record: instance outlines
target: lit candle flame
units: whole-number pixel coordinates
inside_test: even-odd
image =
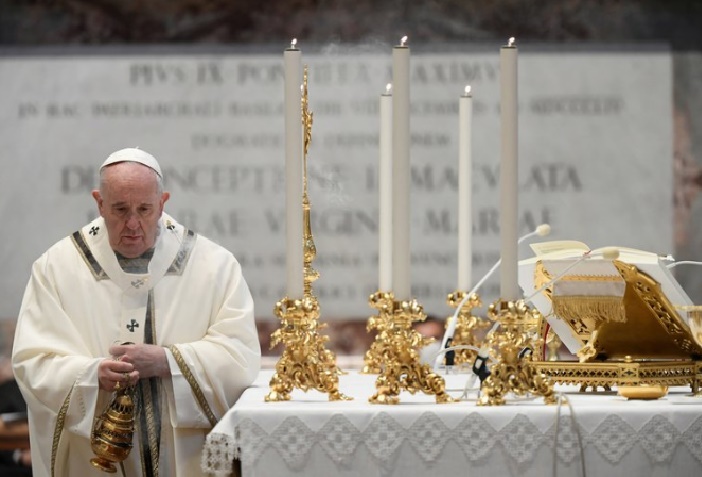
[[[400,44],[401,46],[405,46],[408,39],[408,37],[407,36],[403,36],[401,39],[401,43]]]
[[[466,85],[464,91],[465,95],[467,96],[471,94],[471,87],[470,85]]]
[[[296,48],[297,40],[298,39],[294,38],[291,40],[290,47],[291,49],[295,49]]]
[[[515,38],[514,37],[510,37],[508,41],[508,45],[509,47],[513,47],[515,42]]]
[[[391,94],[392,90],[392,83],[387,83],[386,86],[386,94],[389,95]]]

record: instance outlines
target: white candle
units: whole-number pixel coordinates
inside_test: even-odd
[[[472,103],[471,86],[466,86],[464,94],[459,99],[459,167],[458,220],[458,274],[457,291],[469,291],[471,286],[472,264],[472,158],[471,154],[472,142]]]
[[[410,232],[410,195],[409,191],[410,173],[410,102],[409,79],[409,60],[410,50],[406,43],[407,37],[403,37],[401,44],[393,48],[392,63],[393,86],[392,117],[392,153],[393,163],[392,198],[392,215],[393,219],[392,236],[392,265],[393,271],[392,278],[393,292],[396,300],[410,300],[410,244],[409,240]]]
[[[301,53],[296,44],[296,40],[292,40],[290,47],[284,51],[284,99],[285,143],[286,199],[286,287],[288,299],[302,298],[303,294],[303,223],[302,200],[302,140],[301,105]]]
[[[380,96],[380,121],[379,144],[379,227],[379,290],[387,292],[392,291],[392,160],[392,86],[390,82],[386,87],[386,91]]]
[[[508,45],[501,47],[500,52],[500,104],[501,138],[500,185],[500,241],[501,245],[500,286],[501,299],[509,302],[520,298],[517,275],[518,257],[517,215],[518,211],[517,191],[518,187],[517,176],[518,171],[517,158],[518,131],[517,114],[517,49],[514,43],[514,38],[510,38]]]

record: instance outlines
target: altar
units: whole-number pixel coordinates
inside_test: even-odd
[[[510,398],[505,406],[477,406],[474,392],[458,403],[436,404],[433,396],[402,392],[399,405],[372,405],[367,400],[375,391],[375,375],[365,375],[350,369],[339,380],[339,391],[354,398],[350,401],[329,401],[327,395],[316,391],[293,390],[290,402],[264,402],[272,370],[263,370],[253,384],[210,432],[202,456],[203,470],[216,475],[229,475],[235,457],[241,460],[243,476],[424,476],[428,475],[509,476],[697,476],[702,475],[702,399],[691,396],[689,387],[672,387],[664,398],[653,400],[627,400],[613,392],[581,393],[573,386],[555,386],[559,404],[546,406],[541,398]],[[447,374],[446,389],[454,398],[462,395],[468,374]]]
[[[321,276],[313,265],[317,252],[312,229],[312,202],[308,193],[307,156],[312,136],[312,114],[308,107],[308,72],[295,39],[284,53],[286,149],[286,296],[273,307],[281,327],[271,335],[271,345],[284,344],[274,381],[272,370],[264,371],[210,432],[202,452],[203,471],[219,475],[230,474],[237,460],[244,476],[521,476],[702,476],[702,398],[692,396],[699,388],[699,362],[702,350],[688,320],[692,303],[674,281],[665,259],[654,253],[621,252],[620,248],[574,248],[570,241],[545,246],[530,263],[518,262],[518,245],[531,236],[548,234],[547,223],[518,238],[517,83],[517,50],[514,37],[500,48],[500,133],[499,203],[500,261],[473,287],[470,200],[472,194],[470,141],[471,89],[460,97],[458,257],[458,283],[448,300],[455,308],[440,348],[473,348],[485,368],[482,396],[463,393],[470,374],[449,372],[442,380],[419,363],[418,349],[426,342],[412,326],[427,318],[422,305],[412,294],[410,266],[410,74],[407,36],[393,50],[391,87],[381,99],[379,139],[378,288],[367,302],[377,314],[369,318],[367,329],[378,333],[364,360],[364,369],[383,372],[384,384],[376,389],[376,374],[360,374],[357,367],[338,367],[334,354],[324,347],[328,338],[320,334],[321,306],[312,285]],[[500,299],[488,306],[487,317],[493,325],[478,349],[473,338],[473,308],[479,308],[479,287],[500,266]],[[575,370],[546,369],[542,351],[548,341],[547,322],[580,359]],[[616,384],[636,387],[670,385],[661,398],[630,400],[616,393]],[[625,371],[613,377],[602,370],[613,357],[624,363]],[[633,371],[656,360],[667,360],[657,370]],[[674,359],[690,361],[679,374]],[[465,358],[462,365],[477,363],[477,358]],[[581,393],[582,385],[598,392]],[[453,340],[470,334],[471,341]],[[568,328],[555,330],[562,321]]]

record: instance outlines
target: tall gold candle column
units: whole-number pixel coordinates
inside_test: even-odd
[[[307,76],[307,67],[304,66],[301,105],[301,118],[303,126],[303,169],[302,215],[303,233],[301,240],[303,247],[303,299],[284,298],[276,304],[274,311],[281,321],[281,327],[272,334],[271,347],[283,342],[284,348],[283,353],[276,365],[275,372],[270,381],[270,391],[265,397],[265,402],[289,400],[291,391],[296,388],[305,391],[313,389],[329,394],[329,400],[344,400],[352,399],[338,391],[338,384],[340,372],[336,364],[336,355],[324,347],[328,337],[320,334],[320,325],[318,320],[320,315],[319,303],[313,292],[312,283],[320,277],[318,273],[311,265],[317,253],[311,228],[311,207],[307,189],[307,153],[311,143],[313,116],[308,107]]]
[[[543,318],[539,312],[530,308],[521,297],[517,276],[518,259],[517,214],[518,205],[517,194],[517,155],[518,147],[517,118],[518,113],[517,92],[517,51],[514,38],[510,38],[508,44],[500,48],[500,106],[501,128],[500,197],[500,234],[501,238],[500,299],[490,305],[487,315],[500,325],[488,334],[486,341],[489,345],[493,361],[490,365],[490,375],[482,381],[479,405],[505,405],[505,396],[510,392],[517,395],[529,394],[542,395],[547,404],[555,403],[552,382],[531,364],[544,343],[535,342],[532,337],[541,327]]]
[[[407,37],[403,37],[400,44],[393,48],[392,147],[392,284],[393,290],[381,290],[370,297],[370,305],[378,311],[378,315],[369,319],[369,327],[375,327],[378,333],[369,353],[376,361],[366,362],[365,372],[372,366],[377,365],[373,371],[380,371],[376,383],[376,393],[368,399],[373,404],[398,404],[401,389],[414,393],[419,391],[434,395],[438,404],[455,401],[445,391],[444,379],[431,371],[428,365],[420,363],[418,349],[426,343],[425,339],[412,327],[412,323],[422,321],[427,317],[416,299],[410,299],[410,258],[409,237],[410,233],[409,192],[410,165],[409,160],[410,135],[409,120],[410,111],[409,90],[409,49],[406,44]]]
[[[457,290],[447,296],[447,304],[454,309],[461,307],[447,319],[442,348],[450,346],[478,346],[477,331],[488,326],[487,322],[472,314],[472,310],[481,306],[482,302],[477,293],[473,293],[468,297],[472,279],[472,113],[473,112],[471,86],[466,86],[463,93],[459,98],[459,158],[458,242]],[[453,366],[472,363],[477,353],[474,349],[464,348],[454,352]],[[444,354],[437,359],[435,366],[452,364],[448,355]]]
[[[500,192],[499,212],[501,265],[500,266],[500,295],[503,300],[512,301],[520,298],[517,273],[518,261],[518,234],[517,230],[518,222],[518,201],[517,196],[518,180],[518,110],[517,87],[517,48],[514,43],[514,38],[510,38],[508,44],[500,48],[500,97],[501,141],[500,180],[499,188]]]
[[[406,43],[408,38],[404,36],[401,41],[400,45],[393,47],[392,62],[393,79],[392,122],[392,243],[392,265],[393,269],[392,280],[393,291],[396,298],[402,300],[407,300],[411,297],[410,274],[410,114],[409,68],[410,50]]]
[[[299,115],[301,100],[300,84],[301,76],[301,52],[297,46],[297,40],[293,39],[289,47],[284,51],[284,83],[285,139],[286,217],[286,292],[288,297],[299,298],[303,295],[302,282],[303,263],[301,238],[303,233],[302,228],[302,167],[302,137],[303,133]]]
[[[369,317],[366,328],[368,332],[376,332],[374,341],[364,355],[364,364],[361,374],[378,374],[382,368],[382,357],[379,353],[381,348],[378,342],[382,337],[387,325],[388,317],[387,309],[392,307],[392,297],[388,295],[392,289],[392,209],[392,85],[388,82],[385,92],[380,96],[379,107],[380,116],[379,133],[379,177],[378,252],[378,291],[369,297],[369,305],[377,311],[377,315]]]

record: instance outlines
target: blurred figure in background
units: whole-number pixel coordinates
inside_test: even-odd
[[[26,413],[27,407],[12,372],[10,360],[6,356],[0,355],[0,419],[2,419],[0,426],[10,429],[14,423],[4,421],[8,415],[14,415],[19,416],[20,421],[26,422]],[[5,477],[17,477],[32,476],[31,461],[31,453],[29,449],[18,448],[9,450],[0,450],[0,476]]]

